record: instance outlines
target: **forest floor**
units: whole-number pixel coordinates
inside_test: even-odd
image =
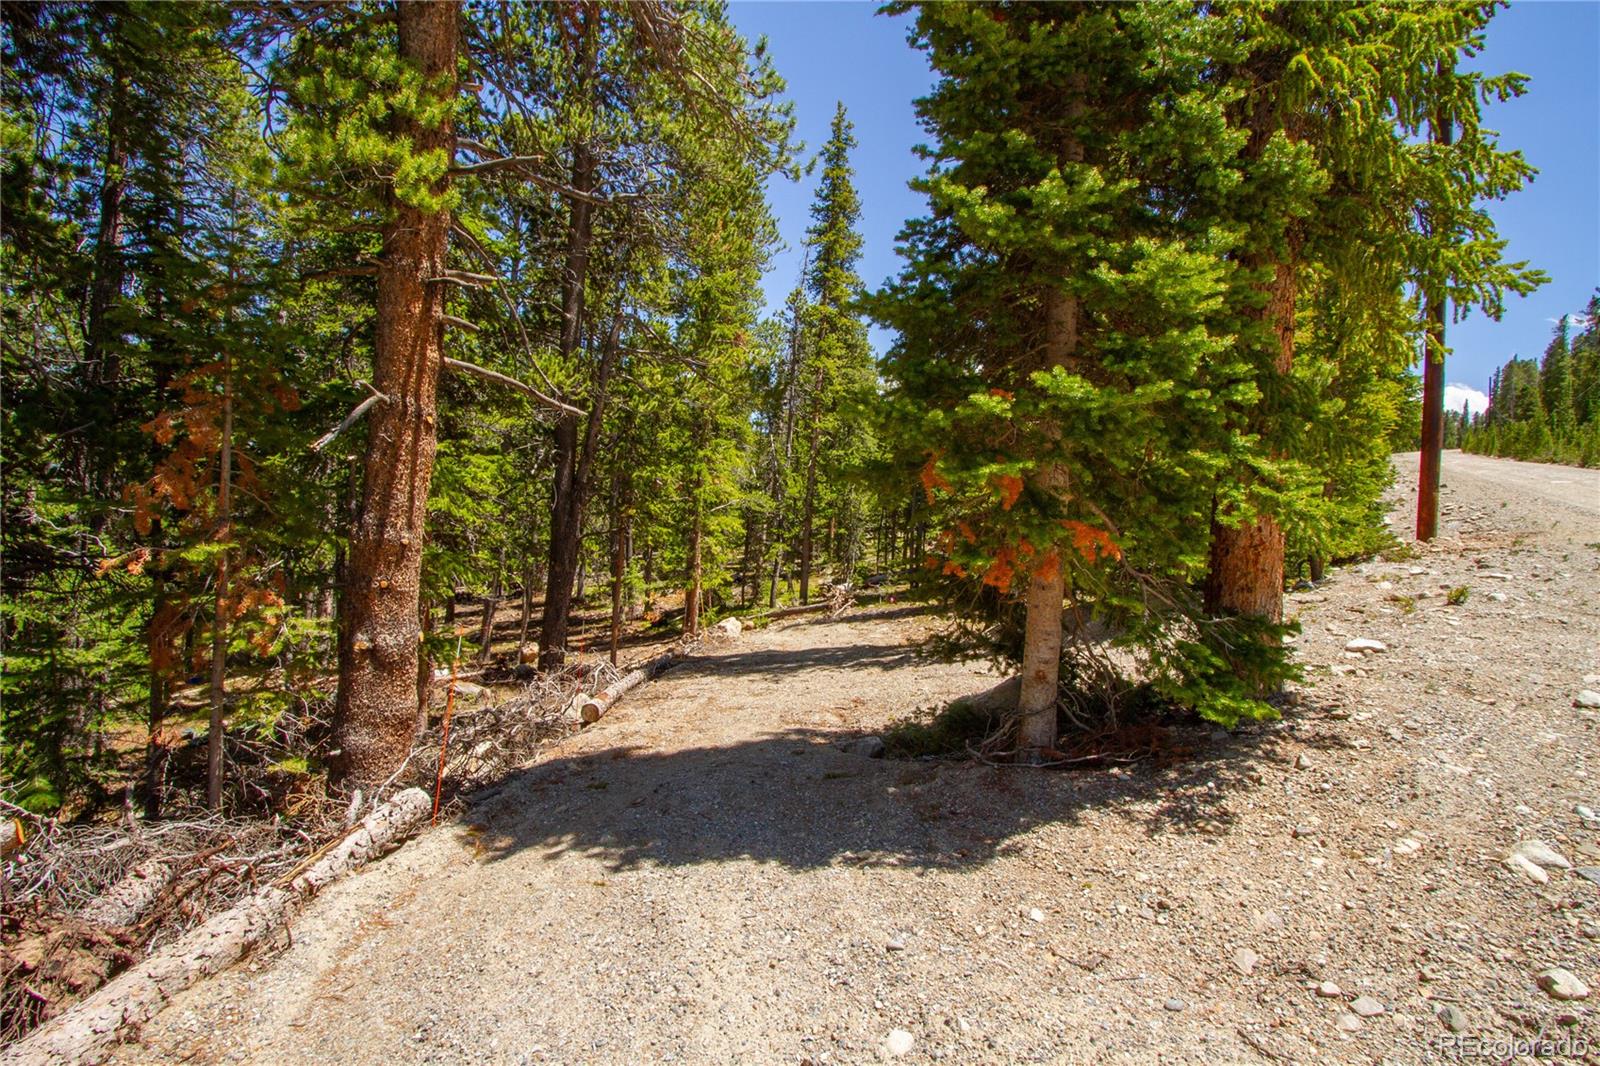
[[[1566,1061],[1600,1062],[1600,999],[1558,1001],[1539,988],[1538,974],[1556,965],[1600,987],[1600,827],[1574,811],[1600,809],[1600,710],[1574,706],[1600,680],[1600,473],[1447,454],[1441,537],[1431,546],[1332,572],[1322,585],[1289,597],[1307,680],[1281,722],[1226,732],[1197,726],[1182,733],[1187,759],[1078,773],[871,759],[841,751],[839,743],[994,683],[981,665],[938,663],[918,651],[938,619],[894,604],[826,620],[781,623],[710,649],[633,694],[598,724],[559,743],[470,812],[328,891],[298,916],[288,943],[180,996],[114,1061],[303,1063],[988,1062],[1415,1062],[1512,1057],[1487,1041],[1565,1040]],[[1551,868],[1542,884],[1502,861],[1529,839],[1542,840],[1588,872]],[[1395,527],[1404,540],[1411,521],[1415,456],[1401,456]],[[1387,647],[1365,657],[1344,647],[1363,636]]]

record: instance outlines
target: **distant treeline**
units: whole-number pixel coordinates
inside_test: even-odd
[[[1465,410],[1447,415],[1446,440],[1469,452],[1531,461],[1554,462],[1589,467],[1600,466],[1600,327],[1600,293],[1592,297],[1574,335],[1572,321],[1564,315],[1540,360],[1513,357],[1490,379],[1490,407],[1480,415],[1471,415]]]

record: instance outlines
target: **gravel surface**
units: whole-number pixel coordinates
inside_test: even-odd
[[[916,648],[937,621],[897,606],[752,632],[666,674],[512,780],[468,815],[329,890],[295,922],[291,944],[181,995],[116,1062],[400,1063],[1339,1062],[1508,1061],[1517,1041],[1550,1040],[1562,1061],[1600,1062],[1600,789],[1599,710],[1575,705],[1600,683],[1600,473],[1446,454],[1441,538],[1409,558],[1354,565],[1289,598],[1307,679],[1283,722],[1229,733],[1197,727],[1183,737],[1195,754],[1172,766],[1071,773],[867,759],[837,747],[911,712],[993,684],[981,667],[930,662]],[[1398,456],[1396,530],[1411,526],[1415,456]],[[1384,650],[1344,650],[1361,639]]]

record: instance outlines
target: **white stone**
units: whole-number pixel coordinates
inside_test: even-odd
[[[1421,842],[1413,838],[1403,838],[1396,842],[1393,849],[1394,853],[1398,855],[1410,855],[1415,853],[1422,847]]]
[[[1571,869],[1571,863],[1550,845],[1540,840],[1528,840],[1519,843],[1513,850],[1513,854],[1521,855],[1529,861],[1541,867],[1548,868]]]
[[[1588,708],[1600,708],[1600,691],[1584,689],[1579,691],[1573,702],[1575,707]]]
[[[1590,992],[1588,986],[1574,974],[1563,968],[1556,967],[1545,970],[1538,975],[1537,980],[1538,986],[1554,999],[1565,1001],[1588,999]]]
[[[1361,996],[1351,1002],[1351,1010],[1360,1017],[1366,1018],[1375,1017],[1385,1013],[1386,1008],[1379,1000],[1370,996]]]
[[[1387,650],[1386,645],[1374,638],[1353,638],[1344,645],[1345,651],[1357,653],[1368,654],[1383,652]]]
[[[1522,874],[1530,880],[1539,884],[1547,884],[1550,876],[1540,867],[1519,853],[1514,853],[1505,860],[1505,865],[1511,869]]]
[[[892,1029],[885,1040],[885,1046],[889,1055],[896,1058],[904,1056],[911,1051],[915,1043],[915,1039],[911,1033],[902,1029]]]
[[[1233,964],[1240,973],[1247,976],[1251,974],[1259,960],[1259,956],[1249,948],[1241,948],[1233,953]]]

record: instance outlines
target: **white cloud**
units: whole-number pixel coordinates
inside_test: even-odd
[[[1464,402],[1472,414],[1480,414],[1486,410],[1489,404],[1489,397],[1482,391],[1461,384],[1447,384],[1444,391],[1444,409],[1459,412]]]

